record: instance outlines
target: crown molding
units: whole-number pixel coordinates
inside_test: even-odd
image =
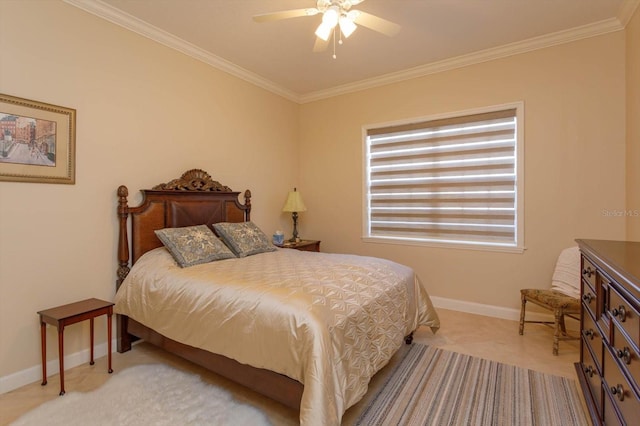
[[[63,0],[64,2],[157,42],[273,93],[300,104],[312,102],[332,97],[390,84],[506,57],[622,30],[630,20],[639,4],[640,0],[624,0],[618,13],[618,17],[509,44],[447,59],[368,79],[306,94],[299,94],[283,87],[257,74],[247,70],[120,10],[98,0]]]
[[[621,30],[624,28],[616,17],[595,23],[557,32],[472,53],[431,63],[397,72],[387,74],[353,83],[335,87],[327,90],[314,92],[300,96],[300,103],[306,103],[367,89],[404,81],[432,74],[477,64],[549,47]]]
[[[294,102],[299,103],[300,99],[298,94],[279,85],[257,74],[247,70],[169,33],[99,0],[63,0],[64,2],[136,33],[216,68]]]
[[[620,7],[617,15],[620,22],[623,27],[625,27],[631,19],[634,13],[640,4],[640,0],[624,0]]]

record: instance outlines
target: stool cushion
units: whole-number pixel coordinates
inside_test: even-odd
[[[565,249],[561,252],[558,258],[552,278],[552,283],[550,288],[558,291],[568,296],[575,298],[580,297],[581,267],[581,255],[578,246]]]
[[[568,296],[556,290],[544,289],[522,289],[521,294],[525,299],[539,303],[552,309],[562,308],[566,312],[580,312],[580,303],[579,299]]]

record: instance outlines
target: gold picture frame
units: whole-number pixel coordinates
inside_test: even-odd
[[[0,93],[0,181],[71,184],[75,184],[75,162],[76,110],[68,108],[7,95]]]

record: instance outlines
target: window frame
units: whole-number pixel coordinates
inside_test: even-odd
[[[369,243],[375,243],[463,249],[517,253],[523,253],[525,249],[524,234],[524,114],[524,101],[517,101],[509,103],[450,112],[388,122],[369,124],[362,126],[363,171],[362,188],[363,215],[362,228],[362,241]],[[426,123],[431,121],[454,118],[501,111],[510,109],[515,110],[516,125],[515,132],[515,192],[515,245],[493,245],[487,242],[477,242],[473,241],[463,242],[444,241],[436,239],[416,239],[400,238],[392,236],[370,236],[370,198],[369,191],[371,174],[370,169],[368,134],[370,130],[387,127]]]

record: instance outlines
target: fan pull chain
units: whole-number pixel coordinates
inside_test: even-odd
[[[334,26],[333,33],[333,59],[335,59],[337,58],[336,51],[336,29]]]

